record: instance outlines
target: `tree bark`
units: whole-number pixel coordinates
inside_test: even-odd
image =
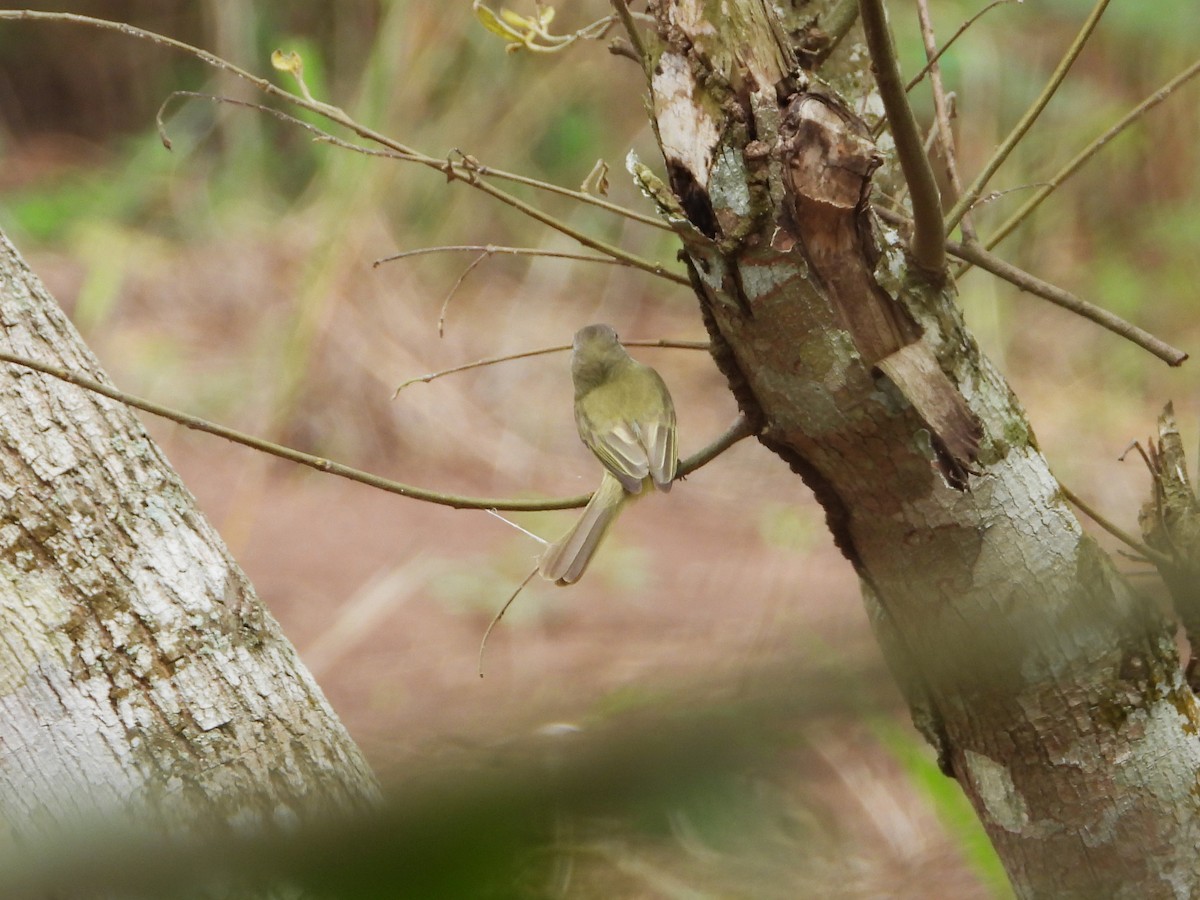
[[[279,826],[371,806],[378,790],[364,759],[184,486],[129,409],[59,380],[8,365],[0,366],[0,695],[0,848],[27,846],[94,822],[134,824],[176,836],[212,836],[235,829]],[[5,237],[0,234],[0,339],[6,350],[104,380],[103,373],[69,322]]]
[[[836,542],[858,572],[886,656],[909,699],[915,720],[974,804],[1021,897],[1174,897],[1200,894],[1199,716],[1194,696],[1182,678],[1171,622],[1129,588],[1072,516],[1015,396],[965,328],[949,278],[912,266],[899,234],[883,227],[870,208],[872,177],[886,160],[860,119],[833,89],[794,67],[791,46],[809,32],[811,20],[777,21],[777,5],[750,0],[717,5],[697,0],[659,0],[649,5],[657,25],[648,38],[651,113],[666,163],[669,188],[636,162],[630,168],[679,233],[716,358],[743,410],[761,429],[760,440],[801,475],[824,508]]]

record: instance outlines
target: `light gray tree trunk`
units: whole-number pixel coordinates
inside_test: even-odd
[[[790,70],[789,47],[809,26],[818,4],[803,4],[795,21],[776,21],[778,5],[757,1],[658,0],[649,6],[658,23],[649,38],[651,111],[666,162],[669,188],[638,164],[631,168],[679,231],[716,357],[744,411],[762,428],[760,440],[790,464],[816,494],[839,546],[858,572],[886,655],[906,691],[916,721],[974,804],[1020,895],[1028,897],[1184,897],[1200,895],[1200,717],[1194,696],[1182,678],[1170,621],[1129,589],[1069,510],[1016,399],[964,327],[950,279],[924,274],[907,260],[899,235],[882,227],[869,202],[872,177],[883,158],[858,118],[834,91]],[[857,76],[869,79],[864,53]]]
[[[205,835],[295,822],[369,807],[378,795],[375,781],[360,753],[187,490],[129,409],[67,383],[0,363],[0,799],[0,849],[28,845],[94,821],[134,824],[173,835]],[[103,373],[69,322],[5,237],[0,234],[0,347],[105,381]]]

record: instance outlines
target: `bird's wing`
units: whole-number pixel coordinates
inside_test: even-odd
[[[602,463],[621,483],[625,490],[631,493],[639,493],[644,480],[651,470],[651,462],[639,433],[636,423],[621,422],[604,431],[588,429],[591,440],[585,441]]]
[[[638,494],[649,475],[660,490],[668,490],[676,472],[677,465],[675,413],[666,385],[654,370],[630,361],[630,367],[622,376],[589,392],[575,406],[580,435],[586,444],[629,493]]]
[[[669,490],[676,473],[678,463],[675,420],[671,409],[668,420],[656,420],[638,428],[648,463],[648,472],[659,489],[665,492]]]

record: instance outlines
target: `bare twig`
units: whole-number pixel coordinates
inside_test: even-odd
[[[971,26],[989,11],[999,6],[1015,2],[1020,4],[1024,0],[994,0],[968,19],[952,34],[948,41],[929,58],[926,64],[906,85],[906,91],[911,91],[932,69],[938,61]]]
[[[952,108],[943,85],[940,68],[934,59],[938,51],[927,0],[917,0],[918,16],[929,68],[930,83],[934,106],[939,148],[945,164],[948,179],[956,199],[961,195],[963,190],[957,166],[955,145],[950,123]],[[969,215],[965,215],[962,222],[963,238],[969,242],[977,238]]]
[[[741,413],[725,433],[709,445],[686,459],[680,462],[677,478],[683,478],[712,461],[741,440],[754,434],[754,430],[746,416]]]
[[[437,252],[462,251],[474,251],[479,254],[465,269],[459,276],[445,297],[440,310],[437,327],[439,337],[443,337],[446,317],[449,305],[469,274],[485,260],[496,254],[556,258],[616,265],[628,265],[625,261],[609,257],[530,248],[503,247],[492,245],[450,245],[420,249],[399,253],[376,261],[372,266],[377,267],[383,263],[419,255]]]
[[[572,350],[572,345],[556,345],[516,353],[486,358],[408,379],[400,384],[394,392],[393,399],[405,388],[418,383],[427,383],[449,375],[510,361]],[[699,350],[709,350],[709,342],[691,341],[679,341],[664,339],[655,340],[636,340],[622,341],[623,346],[665,348]]]
[[[628,36],[633,51],[649,83],[652,76],[651,67],[652,63],[641,35],[640,31],[626,0],[611,0],[612,5]]]
[[[304,466],[392,493],[458,509],[492,509],[518,511],[577,508],[586,504],[589,495],[559,499],[537,500],[513,500],[505,498],[481,498],[434,491],[401,483],[320,457],[283,446],[130,394],[81,374],[0,350],[0,361],[24,367],[58,379],[153,415]]]
[[[450,302],[469,274],[490,255],[486,252],[482,252],[463,270],[447,294],[442,304],[437,322],[437,330],[439,337],[444,337],[445,320]]]
[[[621,262],[610,257],[562,251],[556,251],[534,248],[512,247],[487,244],[485,245],[444,245],[420,248],[401,252],[378,259],[373,263],[373,267],[378,267],[386,263],[422,255],[453,252],[472,252],[495,255],[531,256],[618,265]]]
[[[1172,366],[1178,366],[1188,359],[1189,355],[1114,314],[1094,305],[1003,260],[975,244],[963,244],[949,240],[946,245],[954,255],[998,276],[1020,288],[1090,320],[1138,345]]]
[[[566,498],[534,500],[499,498],[484,498],[434,491],[401,483],[327,459],[286,447],[133,395],[84,375],[8,352],[0,351],[0,361],[23,367],[72,384],[125,405],[288,461],[388,492],[452,508],[515,511],[541,511],[579,508],[585,506],[591,495],[587,494]],[[734,444],[753,433],[742,416],[722,435],[711,444],[681,462],[676,477],[682,478],[711,461]]]
[[[658,264],[642,260],[613,245],[590,236],[488,182],[483,175],[529,185],[623,214],[620,206],[580,191],[573,191],[487,167],[466,156],[458,162],[428,156],[356,121],[339,108],[292,93],[207,51],[157,33],[118,22],[81,15],[23,10],[0,10],[0,20],[44,21],[73,24],[113,31],[187,53],[213,67],[242,79],[265,94],[316,114],[348,130],[362,138],[399,154],[402,159],[442,171],[448,178],[460,180],[592,249],[615,258],[627,260],[630,265],[684,285],[688,284],[687,278],[666,271]],[[633,214],[630,218],[662,225],[652,218]],[[340,141],[331,135],[324,135],[325,140]]]
[[[923,148],[918,128],[903,86],[897,59],[882,0],[860,0],[860,14],[880,94],[891,129],[902,171],[911,195],[914,225],[911,246],[912,255],[918,266],[928,272],[941,273],[945,266],[945,233],[943,229],[940,198],[933,172]]]
[[[1110,0],[1097,0],[1096,5],[1062,58],[1038,97],[999,146],[968,188],[964,191],[946,218],[944,227],[947,234],[954,229],[984,191],[991,178],[1004,162],[1031,127],[1054,95],[1095,29]]]
[[[1169,565],[1173,562],[1169,557],[1151,548],[1114,524],[1077,495],[1060,482],[1060,491],[1069,502],[1094,521],[1103,529],[1131,548],[1143,559],[1158,565]]]
[[[1026,291],[1063,307],[1131,341],[1172,366],[1178,366],[1188,359],[1189,355],[1121,318],[1031,274],[987,251],[977,244],[966,244],[947,240],[947,248],[951,255],[981,268]],[[901,227],[910,225],[907,218],[888,209],[876,206],[873,211],[885,222]]]
[[[478,674],[480,678],[484,677],[483,657],[488,639],[493,630],[498,624],[517,597],[539,571],[539,567],[535,566],[505,602],[489,623],[481,640],[478,655]]]
[[[480,180],[478,176],[491,176],[530,186],[616,212],[624,208],[584,192],[580,192],[484,166],[472,157],[462,154],[462,162],[430,157],[402,145],[378,150],[347,141],[279,110],[239,99],[190,91],[178,90],[169,95],[159,109],[156,120],[162,142],[170,150],[171,142],[166,132],[164,117],[166,109],[175,98],[191,98],[252,109],[272,116],[313,133],[316,140],[366,155],[417,163],[444,173],[449,180],[461,180],[583,244],[607,254],[613,261],[648,272],[682,285],[690,284],[685,276],[668,271],[663,264],[645,260],[612,245],[592,238],[510,194]],[[321,112],[326,117],[352,130],[358,127],[351,119],[339,120],[338,115],[344,116],[340,109],[323,104],[313,107],[301,98],[290,95],[303,108]],[[667,228],[665,223],[632,213],[629,218]]]
[[[1005,221],[985,242],[986,248],[990,250],[1006,237],[1022,222],[1053,192],[1111,141],[1149,111],[1169,97],[1173,92],[1200,73],[1200,60],[1197,60],[1137,105],[1111,127],[1091,142],[1044,183],[1039,191]]]

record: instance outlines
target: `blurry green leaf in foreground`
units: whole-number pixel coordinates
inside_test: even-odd
[[[697,701],[692,694],[674,694],[589,731],[542,729],[535,736],[428,771],[407,772],[394,783],[382,808],[368,817],[279,826],[279,815],[257,832],[184,842],[134,830],[115,833],[109,818],[49,846],[27,848],[0,861],[0,895],[8,900],[66,895],[154,898],[229,896],[251,889],[254,896],[352,898],[473,898],[541,895],[573,853],[594,861],[598,853],[625,876],[686,884],[688,872],[671,874],[653,849],[680,827],[686,832],[677,840],[725,843],[752,826],[743,822],[760,804],[747,803],[735,786],[745,770],[777,762],[781,733],[808,719],[863,712],[861,677],[838,671],[772,671],[753,686],[742,683],[735,696]],[[622,838],[622,850],[604,838],[604,823],[624,820],[650,844],[644,855]],[[713,684],[701,696],[730,690]]]
[[[929,747],[912,731],[881,719],[876,723],[875,732],[881,743],[888,748],[907,773],[911,784],[924,795],[974,871],[985,884],[989,885],[997,898],[1012,898],[1012,892],[1001,862],[987,835],[956,781],[947,777],[941,772]]]

